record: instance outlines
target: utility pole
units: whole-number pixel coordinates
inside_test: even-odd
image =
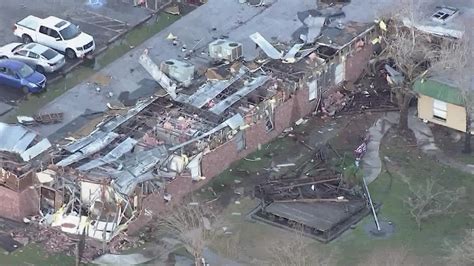
[[[377,228],[377,229],[380,233],[381,230],[377,215],[371,197],[367,184],[364,177],[362,178],[363,180],[364,188],[366,192],[369,203],[372,211]]]

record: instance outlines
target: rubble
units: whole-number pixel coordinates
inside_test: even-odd
[[[311,155],[312,159],[298,166],[291,172],[272,179],[268,178],[266,182],[261,183],[255,187],[255,197],[260,199],[260,206],[250,214],[252,218],[275,226],[292,229],[301,226],[307,229],[305,234],[320,241],[327,243],[335,238],[354,224],[370,213],[365,197],[361,191],[346,184],[341,173],[327,165],[328,154],[325,147],[320,147]],[[337,153],[332,153],[338,157]]]
[[[128,227],[143,215],[149,219],[161,215],[165,205],[172,206],[181,200],[184,193],[167,189],[174,183],[185,184],[188,191],[198,187],[196,183],[216,175],[229,164],[222,157],[237,159],[246,156],[283,132],[290,134],[295,130],[290,125],[304,125],[308,120],[305,116],[321,108],[325,115],[333,116],[348,104],[352,98],[336,89],[341,87],[346,57],[350,53],[348,47],[358,52],[366,47],[359,37],[371,34],[372,24],[350,25],[334,34],[335,27],[329,28],[327,15],[319,17],[307,17],[302,21],[307,29],[304,42],[297,40],[288,43],[268,42],[258,31],[248,37],[264,52],[253,60],[244,60],[243,45],[222,36],[204,46],[207,52],[199,47],[200,39],[193,47],[170,32],[166,39],[185,61],[171,58],[156,64],[148,48],[140,55],[139,62],[156,82],[158,92],[151,97],[139,100],[135,106],[128,108],[109,103],[102,121],[87,135],[66,138],[71,143],[54,146],[46,139],[41,140],[36,134],[20,126],[0,125],[0,149],[20,155],[14,163],[23,160],[30,163],[31,168],[17,169],[17,165],[2,170],[2,186],[18,190],[31,186],[39,195],[39,202],[35,208],[38,219],[27,218],[32,226],[42,224],[36,237],[25,232],[16,234],[17,240],[40,242],[55,252],[63,252],[72,255],[79,238],[83,236],[91,241],[103,243],[108,251],[116,254],[119,250],[138,246],[141,240],[127,235]],[[295,200],[285,198],[285,193],[312,186],[314,191],[327,186],[329,196],[312,200],[331,203],[353,202],[350,196],[338,194],[339,177],[333,176],[321,183],[305,173],[303,181],[270,185],[282,194],[281,200]],[[63,115],[58,113],[18,118],[24,124],[44,124],[61,122]],[[286,170],[298,172],[296,163],[277,164],[271,170],[282,173]],[[110,79],[89,85],[99,93]],[[88,260],[99,253],[96,249],[87,247],[85,256]],[[243,187],[236,187],[234,193],[241,196],[245,192]],[[253,162],[262,161],[260,157],[244,159]],[[263,1],[250,1],[252,5],[263,5]],[[113,92],[104,92],[105,97],[113,97]],[[210,192],[218,199],[217,193],[210,188]],[[167,12],[179,12],[174,7]],[[280,120],[288,117],[292,117],[280,124]],[[315,148],[303,143],[311,151]],[[235,179],[237,185],[243,181]],[[208,58],[201,55],[208,52]],[[192,59],[198,54],[199,60]],[[221,153],[230,150],[231,154]]]
[[[326,98],[322,101],[322,105],[321,107],[323,114],[325,114],[329,116],[334,116],[335,114],[343,109],[349,100],[347,96],[342,93],[338,91],[335,91],[337,92],[331,94]]]

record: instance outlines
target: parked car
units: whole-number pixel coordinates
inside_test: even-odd
[[[64,56],[52,49],[37,43],[21,44],[23,43],[11,43],[0,48],[0,59],[12,59],[20,61],[25,63],[29,65],[37,71],[41,73],[51,73],[56,71],[61,68],[65,65],[65,60]]]
[[[24,63],[16,60],[8,59],[0,59],[0,85],[4,85],[12,88],[19,89],[26,93],[36,93],[41,91],[45,89],[46,85],[46,77],[42,74],[32,69],[31,67]]]
[[[77,57],[83,57],[95,50],[95,43],[93,37],[81,31],[79,27],[69,22],[53,16],[42,19],[31,15],[14,24],[14,33],[16,36],[21,38],[24,43],[36,42],[52,48],[64,53],[68,58],[73,59]]]

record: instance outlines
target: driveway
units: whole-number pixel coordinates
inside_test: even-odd
[[[133,6],[133,0],[0,0],[0,30],[0,45],[4,45],[19,40],[12,34],[12,27],[14,23],[29,15],[34,15],[40,17],[55,16],[66,19],[78,25],[85,32],[89,33],[95,38],[97,51],[106,46],[108,41],[141,21],[151,13],[149,10]],[[24,95],[20,92],[12,91],[11,89],[0,86],[0,101],[7,103],[14,103],[24,99]],[[77,60],[70,60],[62,70],[69,69]],[[59,74],[50,74],[47,79],[53,78]]]

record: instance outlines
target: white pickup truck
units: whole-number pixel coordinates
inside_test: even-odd
[[[47,46],[64,53],[68,58],[73,59],[77,57],[81,58],[91,53],[95,50],[95,43],[93,37],[85,33],[80,31],[79,27],[69,22],[53,16],[42,19],[31,15],[14,24],[14,34],[21,39],[25,43],[35,42]]]

